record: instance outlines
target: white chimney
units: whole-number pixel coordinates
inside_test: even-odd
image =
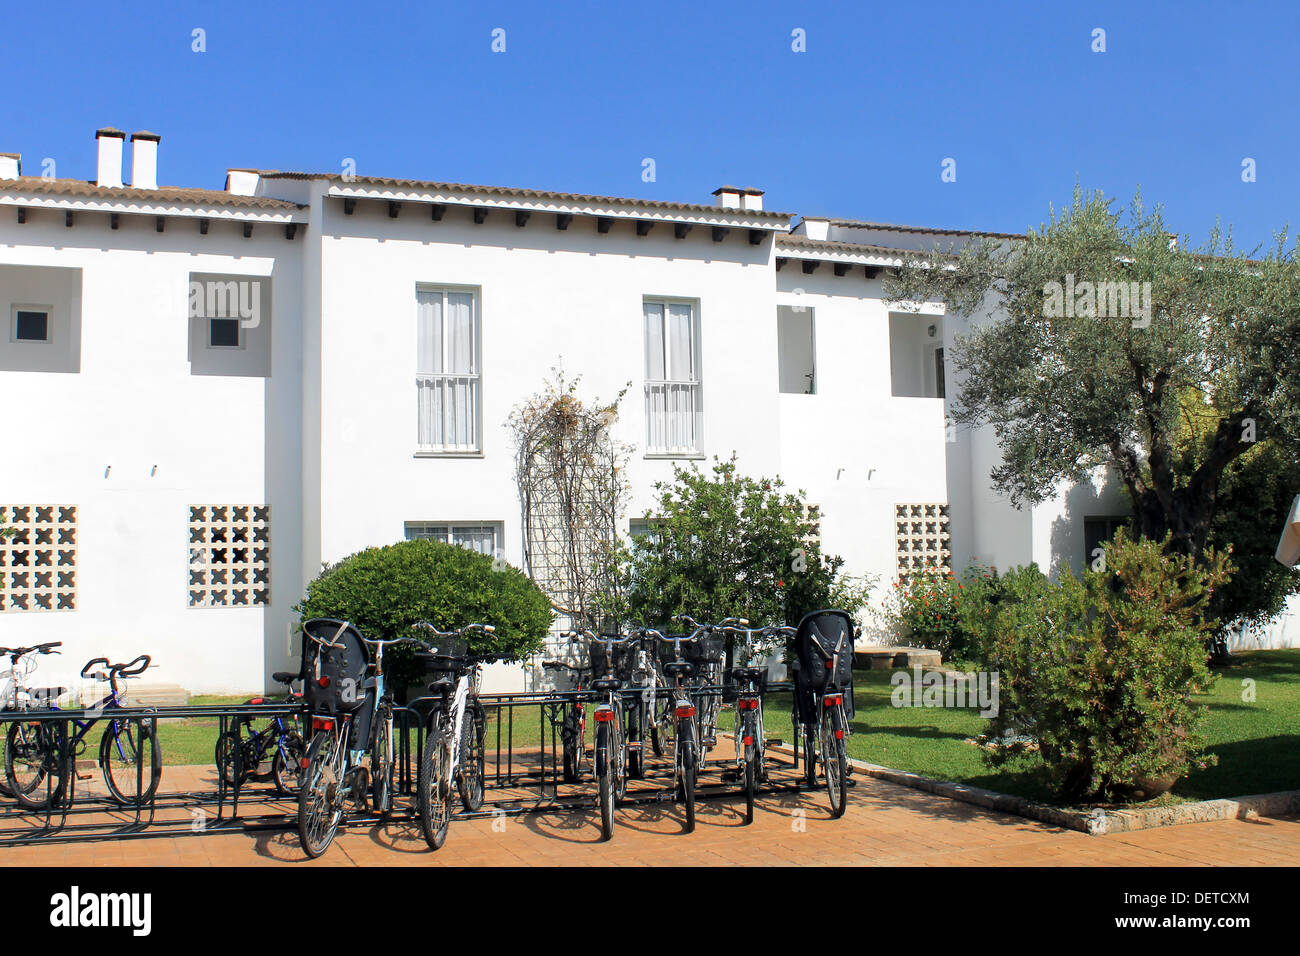
[[[157,173],[157,155],[160,136],[148,131],[139,131],[132,134],[132,187],[143,189],[158,189]]]
[[[794,231],[799,232],[811,239],[818,240],[827,240],[829,236],[829,220],[821,217],[803,217],[800,226]]]
[[[715,205],[724,208],[738,209],[741,208],[741,200],[742,190],[736,187],[730,186],[724,186],[717,189],[712,193],[715,198]]]
[[[14,153],[0,153],[0,180],[13,179],[19,178],[21,169],[20,158],[20,154]]]
[[[764,191],[752,188],[746,188],[743,192],[741,203],[741,209],[758,211],[763,209],[763,199]]]
[[[122,173],[122,157],[125,133],[114,128],[103,128],[96,132],[98,148],[97,179],[97,186],[119,188],[123,186]]]

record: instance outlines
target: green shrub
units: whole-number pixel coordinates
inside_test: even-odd
[[[427,540],[413,540],[382,547],[370,547],[326,568],[307,587],[306,596],[295,608],[304,618],[327,617],[351,621],[369,639],[390,639],[410,635],[410,625],[424,619],[445,631],[471,623],[491,624],[497,629],[495,635],[478,637],[471,647],[524,656],[539,651],[552,618],[551,604],[541,590],[520,571],[464,547]],[[385,665],[393,685],[401,687],[418,681],[410,647],[395,647],[385,652]]]
[[[1228,577],[1227,557],[1208,551],[1201,565],[1150,540],[1129,541],[1122,532],[1105,547],[1105,571],[1086,570],[1081,579],[1066,570],[1055,586],[1019,572],[1003,582],[1004,590],[983,631],[990,637],[989,666],[999,672],[1000,709],[990,728],[1005,744],[987,752],[993,766],[1020,758],[1041,761],[1055,790],[1065,799],[1106,801],[1149,797],[1213,758],[1204,758],[1206,708],[1193,697],[1208,690],[1213,678],[1206,664],[1205,633],[1214,625],[1202,616],[1212,594]]]
[[[897,581],[884,604],[884,619],[898,639],[915,646],[939,650],[945,661],[964,656],[966,642],[959,610],[962,586],[949,574],[917,574],[905,581]]]

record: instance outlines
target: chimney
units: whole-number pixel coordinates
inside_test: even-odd
[[[729,186],[724,186],[717,189],[712,193],[715,198],[715,205],[724,208],[738,209],[741,208],[741,196],[743,191],[737,187]]]
[[[122,156],[125,133],[114,128],[102,128],[96,132],[98,148],[97,179],[96,186],[119,188],[123,186],[122,175]]]
[[[132,187],[143,189],[158,189],[157,170],[157,155],[160,136],[148,131],[136,131],[131,138],[133,151],[132,158]]]
[[[741,208],[747,210],[759,211],[763,209],[763,199],[764,191],[753,188],[745,188],[741,200]]]
[[[0,153],[0,180],[15,179],[21,175],[21,159],[20,154],[14,153]]]

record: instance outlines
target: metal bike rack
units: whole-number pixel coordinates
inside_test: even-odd
[[[62,723],[64,747],[59,757],[65,786],[62,796],[38,812],[21,807],[12,797],[0,796],[0,846],[292,829],[296,826],[296,801],[246,784],[230,785],[214,765],[215,788],[165,792],[167,766],[150,800],[128,804],[78,792],[75,749],[70,745],[76,722],[123,720],[136,727],[137,741],[148,723],[174,719],[217,719],[215,742],[238,722],[306,715],[299,702],[270,702],[258,704],[132,707],[96,711],[62,710],[0,712],[0,736],[16,721]],[[593,808],[597,796],[590,777],[561,791],[559,724],[565,709],[576,700],[593,704],[600,696],[587,690],[479,694],[478,699],[487,713],[483,809],[472,813],[458,812],[455,819]],[[382,819],[368,812],[347,816],[344,827],[415,819],[416,767],[425,742],[429,706],[435,698],[424,697],[394,707],[395,807]],[[628,796],[619,805],[667,803],[674,799],[672,769],[647,760],[644,777],[629,782]],[[696,789],[697,801],[740,797],[739,785],[710,779],[714,767],[733,764],[729,757],[707,761]],[[760,788],[759,795],[807,790],[799,780]],[[144,790],[145,747],[136,747],[136,794]],[[778,763],[769,757],[768,765],[800,768],[799,725],[795,720],[793,764]],[[791,694],[794,685],[785,682],[768,684],[767,700]],[[234,778],[243,780],[243,748],[235,748]],[[695,697],[720,695],[722,687],[704,687],[691,690]],[[536,740],[519,740],[524,732],[536,727]],[[639,699],[640,690],[623,692],[628,701]],[[44,780],[48,798],[52,778]],[[99,739],[93,729],[85,740]]]

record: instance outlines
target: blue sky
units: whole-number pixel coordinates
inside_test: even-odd
[[[1050,203],[1067,202],[1076,181],[1127,201],[1139,185],[1148,200],[1164,202],[1171,226],[1199,242],[1216,217],[1235,226],[1239,246],[1265,242],[1294,216],[1300,145],[1295,96],[1300,7],[1283,3],[785,3],[751,2],[360,4],[323,0],[309,5],[237,3],[27,3],[7,10],[3,46],[7,93],[0,104],[0,151],[21,151],[27,174],[54,157],[60,177],[94,178],[93,129],[106,125],[160,132],[160,183],[220,188],[227,166],[339,171],[345,158],[356,159],[358,173],[702,202],[723,182],[765,188],[768,207],[781,211],[1012,232],[1044,220]],[[1093,28],[1106,30],[1106,53],[1091,52]],[[956,182],[939,178],[944,158],[956,160]],[[506,52],[491,52],[493,29],[505,29]],[[1242,161],[1255,159],[1257,181],[1242,182]],[[642,181],[642,160],[655,159],[656,182]],[[191,51],[195,28],[206,31],[206,52]],[[806,52],[792,51],[794,29],[805,30]]]

